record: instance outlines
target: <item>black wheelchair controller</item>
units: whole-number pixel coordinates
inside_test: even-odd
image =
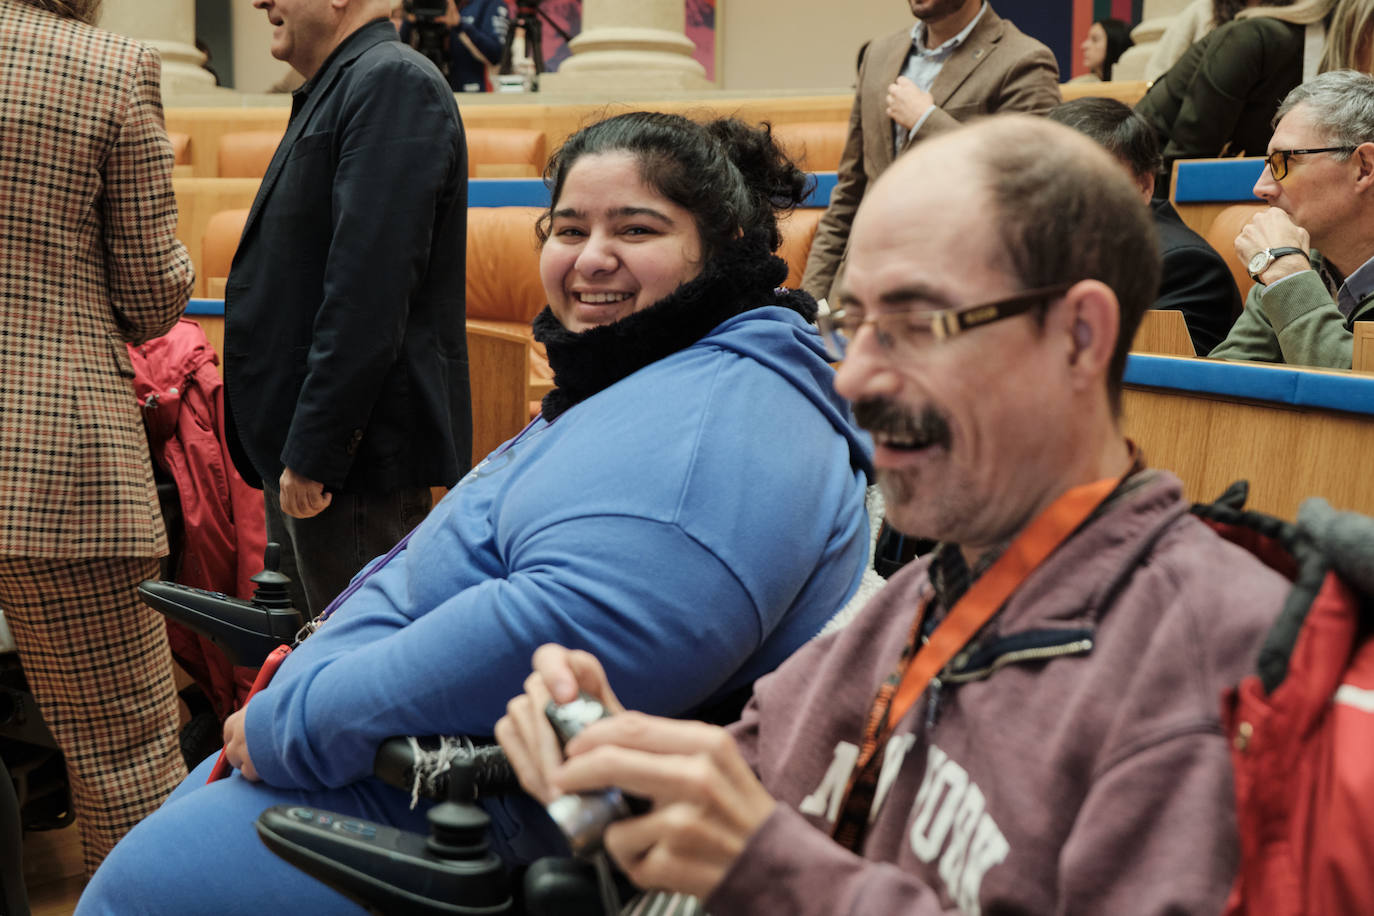
[[[233,664],[255,668],[280,644],[293,642],[303,623],[300,615],[293,606],[286,585],[289,579],[279,571],[280,545],[269,542],[264,557],[265,568],[251,579],[257,585],[253,601],[244,601],[227,595],[169,581],[147,580],[138,586],[139,595],[149,606],[206,638],[223,650]]]
[[[259,837],[274,853],[354,900],[373,913],[413,913],[422,916],[476,916],[480,914],[512,914],[514,905],[502,862],[488,850],[485,838],[489,819],[477,806],[444,802],[430,810],[431,835],[427,838],[386,826],[300,806],[280,805],[265,810],[255,822]]]
[[[472,799],[505,790],[514,777],[496,761],[500,748],[492,745],[464,753],[452,761],[446,777],[445,800],[428,810],[429,837],[305,806],[280,805],[265,810],[255,822],[260,838],[275,854],[379,916],[498,914],[502,916],[607,916],[591,864],[570,858],[541,858],[524,871],[523,879],[489,850],[486,838],[491,819]],[[391,785],[408,786],[413,776],[414,750],[406,739],[389,739],[377,755],[377,776]]]

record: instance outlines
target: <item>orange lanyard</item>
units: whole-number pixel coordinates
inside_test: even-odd
[[[987,623],[1042,562],[1096,511],[1135,468],[1135,464],[1122,478],[1106,478],[1068,490],[1039,514],[1013,541],[992,566],[964,594],[935,629],[928,641],[911,655],[909,650],[918,643],[922,619],[930,603],[926,602],[914,621],[908,648],[895,673],[879,689],[867,719],[863,741],[835,827],[835,837],[856,852],[861,844],[877,775],[873,763],[895,729],[932,680],[975,635]]]

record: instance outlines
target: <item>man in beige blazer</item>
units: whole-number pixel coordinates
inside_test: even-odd
[[[867,186],[891,164],[897,154],[925,138],[943,133],[977,116],[1009,111],[1043,114],[1060,102],[1057,62],[1049,49],[997,15],[984,0],[907,0],[917,21],[914,27],[874,40],[863,55],[845,150],[838,171],[838,183],[815,234],[801,286],[818,298],[829,296],[846,251],[850,226]]]
[[[142,342],[171,328],[191,294],[192,268],[185,249],[175,238],[176,208],[171,181],[173,158],[160,104],[160,59],[144,45],[91,27],[100,0],[0,0],[0,240],[0,600],[31,689],[66,759],[88,875],[123,834],[159,804],[186,773],[178,747],[176,698],[164,621],[137,599],[135,585],[158,574],[157,558],[168,551],[125,342]]]

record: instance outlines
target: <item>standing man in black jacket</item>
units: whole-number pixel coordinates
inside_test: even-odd
[[[466,141],[452,92],[435,66],[398,40],[386,0],[253,0],[274,26],[271,51],[307,78],[293,98],[291,118],[250,212],[226,287],[225,359],[229,446],[242,476],[265,490],[269,538],[291,545],[294,561],[283,569],[304,588],[295,598],[317,614],[367,561],[391,547],[428,512],[431,486],[452,485],[468,467],[471,447],[470,401],[465,342],[464,272],[467,189]]]

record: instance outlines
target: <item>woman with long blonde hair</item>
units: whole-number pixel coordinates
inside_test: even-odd
[[[1374,0],[1340,0],[1332,14],[1328,28],[1325,47],[1319,66],[1319,72],[1343,69],[1351,69],[1367,73],[1374,69],[1374,63],[1371,59],[1371,43],[1374,39]]]

